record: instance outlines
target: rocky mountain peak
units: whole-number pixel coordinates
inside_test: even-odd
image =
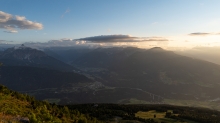
[[[1,57],[4,58],[10,58],[22,60],[30,60],[34,58],[38,58],[48,56],[45,53],[39,50],[30,48],[31,47],[26,47],[23,43],[21,46],[17,47],[9,48],[3,52]]]

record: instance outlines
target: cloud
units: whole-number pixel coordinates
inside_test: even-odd
[[[194,32],[196,33],[191,33],[187,35],[194,36],[205,36],[216,35],[220,35],[220,33],[219,32],[215,33],[211,33],[201,32]]]
[[[5,31],[3,32],[10,33],[17,33],[19,31],[15,30],[8,30],[10,31]]]
[[[155,25],[159,23],[157,22],[154,22],[150,24]]]
[[[40,23],[35,22],[28,20],[23,16],[17,16],[19,15],[14,16],[10,14],[6,13],[2,11],[0,11],[0,30],[1,28],[7,30],[3,32],[12,33],[16,33],[18,32],[17,29],[26,30],[24,29],[35,30],[39,30],[43,29],[43,25]]]
[[[168,39],[161,37],[148,37],[140,41],[152,41],[161,42],[170,41]]]
[[[0,44],[7,44],[13,42],[13,41],[0,40]]]
[[[103,42],[101,43],[108,42],[134,42],[134,40],[138,38],[127,35],[102,35],[100,36],[96,36],[83,38],[77,39],[75,40],[87,41],[100,43]]]
[[[0,43],[5,42],[5,40],[0,40]]]
[[[70,12],[70,11],[69,7],[61,16],[62,19],[65,15],[65,14]]]
[[[139,37],[135,37],[128,35],[102,35],[100,36],[87,37],[85,38],[75,39],[77,42],[77,40],[80,41],[88,41],[94,43],[108,43],[123,42],[139,42],[154,41],[168,41],[167,39],[160,37],[145,37],[143,38]]]
[[[85,47],[89,48],[106,47],[124,47],[131,46],[140,47],[144,47],[153,44],[153,45],[162,46],[166,46],[169,42],[169,40],[162,37],[136,37],[128,35],[103,35],[101,36],[96,36],[83,38],[77,39],[65,38],[58,40],[57,39],[48,41],[49,42],[29,42],[23,43],[27,46],[34,47],[34,48],[47,47]]]
[[[51,40],[47,42],[28,42],[24,43],[25,45],[33,47],[64,47],[77,46],[86,44],[86,41],[76,41],[72,39],[66,38],[62,38],[64,39],[56,40]]]
[[[191,33],[188,35],[193,36],[203,36],[212,35],[212,33],[208,33],[200,32],[194,32],[196,33]]]

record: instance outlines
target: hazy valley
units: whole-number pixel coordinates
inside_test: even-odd
[[[159,104],[171,104],[197,106],[201,106],[216,109],[220,109],[219,105],[220,71],[220,66],[212,63],[192,58],[179,55],[171,51],[168,51],[158,47],[150,49],[142,49],[131,47],[123,48],[119,47],[111,48],[84,49],[70,48],[55,48],[45,49],[42,51],[23,46],[18,47],[20,48],[9,48],[1,53],[0,60],[4,63],[0,71],[1,77],[1,84],[5,85],[11,89],[34,96],[38,99],[42,100],[46,100],[60,104],[91,103],[105,103],[142,104],[154,103]]]

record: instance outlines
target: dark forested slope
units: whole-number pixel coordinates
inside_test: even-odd
[[[17,66],[2,66],[0,70],[0,76],[1,74],[0,83],[5,85],[11,89],[19,91],[25,91],[41,89],[50,88],[59,88],[71,86],[76,83],[85,83],[94,82],[90,79],[89,79],[83,75],[77,73],[71,72],[64,72],[42,68],[33,67]]]

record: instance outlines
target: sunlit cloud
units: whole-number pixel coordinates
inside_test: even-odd
[[[144,38],[144,39],[140,41],[154,41],[159,42],[170,41],[168,39],[161,37],[146,37],[148,38]]]
[[[3,32],[10,33],[16,33],[18,32],[17,29],[24,30],[28,29],[29,30],[39,30],[43,29],[43,25],[40,23],[35,22],[28,20],[23,16],[14,15],[16,16],[14,16],[8,13],[6,13],[2,11],[0,11],[0,29],[5,29],[5,31]]]
[[[5,31],[3,32],[10,33],[17,33],[19,31],[15,30],[7,30],[9,31]]]
[[[52,40],[45,42],[25,42],[24,44],[31,47],[67,47],[74,46],[78,46],[86,44],[86,41],[76,41],[72,39],[68,38],[64,38],[62,39],[56,40]]]

